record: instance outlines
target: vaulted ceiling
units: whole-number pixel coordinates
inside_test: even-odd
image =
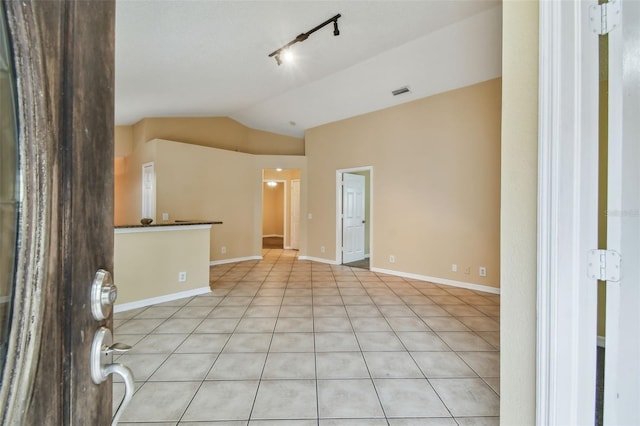
[[[442,0],[298,1],[138,0],[117,0],[116,11],[116,125],[132,124],[145,117],[188,116],[228,116],[250,127],[287,135],[302,137],[306,129],[500,76],[501,58],[501,9],[499,0]],[[295,62],[279,66],[268,54],[338,13],[343,16],[338,20],[341,35],[334,37],[332,24],[318,31],[304,42],[294,45]],[[390,91],[405,86],[411,88],[409,93],[393,97]]]

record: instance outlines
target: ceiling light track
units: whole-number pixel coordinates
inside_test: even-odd
[[[307,40],[309,36],[324,27],[333,22],[334,29],[333,33],[335,37],[341,34],[338,27],[338,20],[341,16],[341,14],[338,14],[333,17],[329,19],[310,30],[304,33],[299,34],[296,38],[292,40],[283,46],[268,55],[270,57],[274,57],[278,65],[281,65],[282,61],[282,55],[284,51],[294,44]]]

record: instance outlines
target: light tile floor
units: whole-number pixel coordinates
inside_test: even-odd
[[[211,293],[115,314],[115,340],[132,345],[134,349],[116,359],[134,370],[137,391],[121,419],[123,425],[218,425],[346,426],[367,425],[490,425],[499,424],[499,296],[486,293],[374,273],[370,271],[297,260],[295,251],[270,249],[263,252],[264,260],[211,267]],[[125,385],[116,381],[114,388],[114,406],[120,403]]]

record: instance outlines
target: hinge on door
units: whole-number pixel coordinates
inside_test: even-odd
[[[613,250],[595,250],[589,250],[587,262],[588,268],[588,274],[589,278],[605,281],[617,282],[620,281],[621,257],[619,253]]]
[[[590,23],[592,31],[597,34],[600,35],[608,34],[619,25],[621,12],[620,7],[619,0],[612,0],[606,3],[596,4],[590,6]]]

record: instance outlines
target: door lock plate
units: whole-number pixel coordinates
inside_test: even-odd
[[[97,271],[92,284],[91,293],[91,308],[92,314],[95,320],[100,321],[107,319],[111,313],[113,305],[117,297],[117,289],[113,282],[111,275],[108,271],[101,269]]]

